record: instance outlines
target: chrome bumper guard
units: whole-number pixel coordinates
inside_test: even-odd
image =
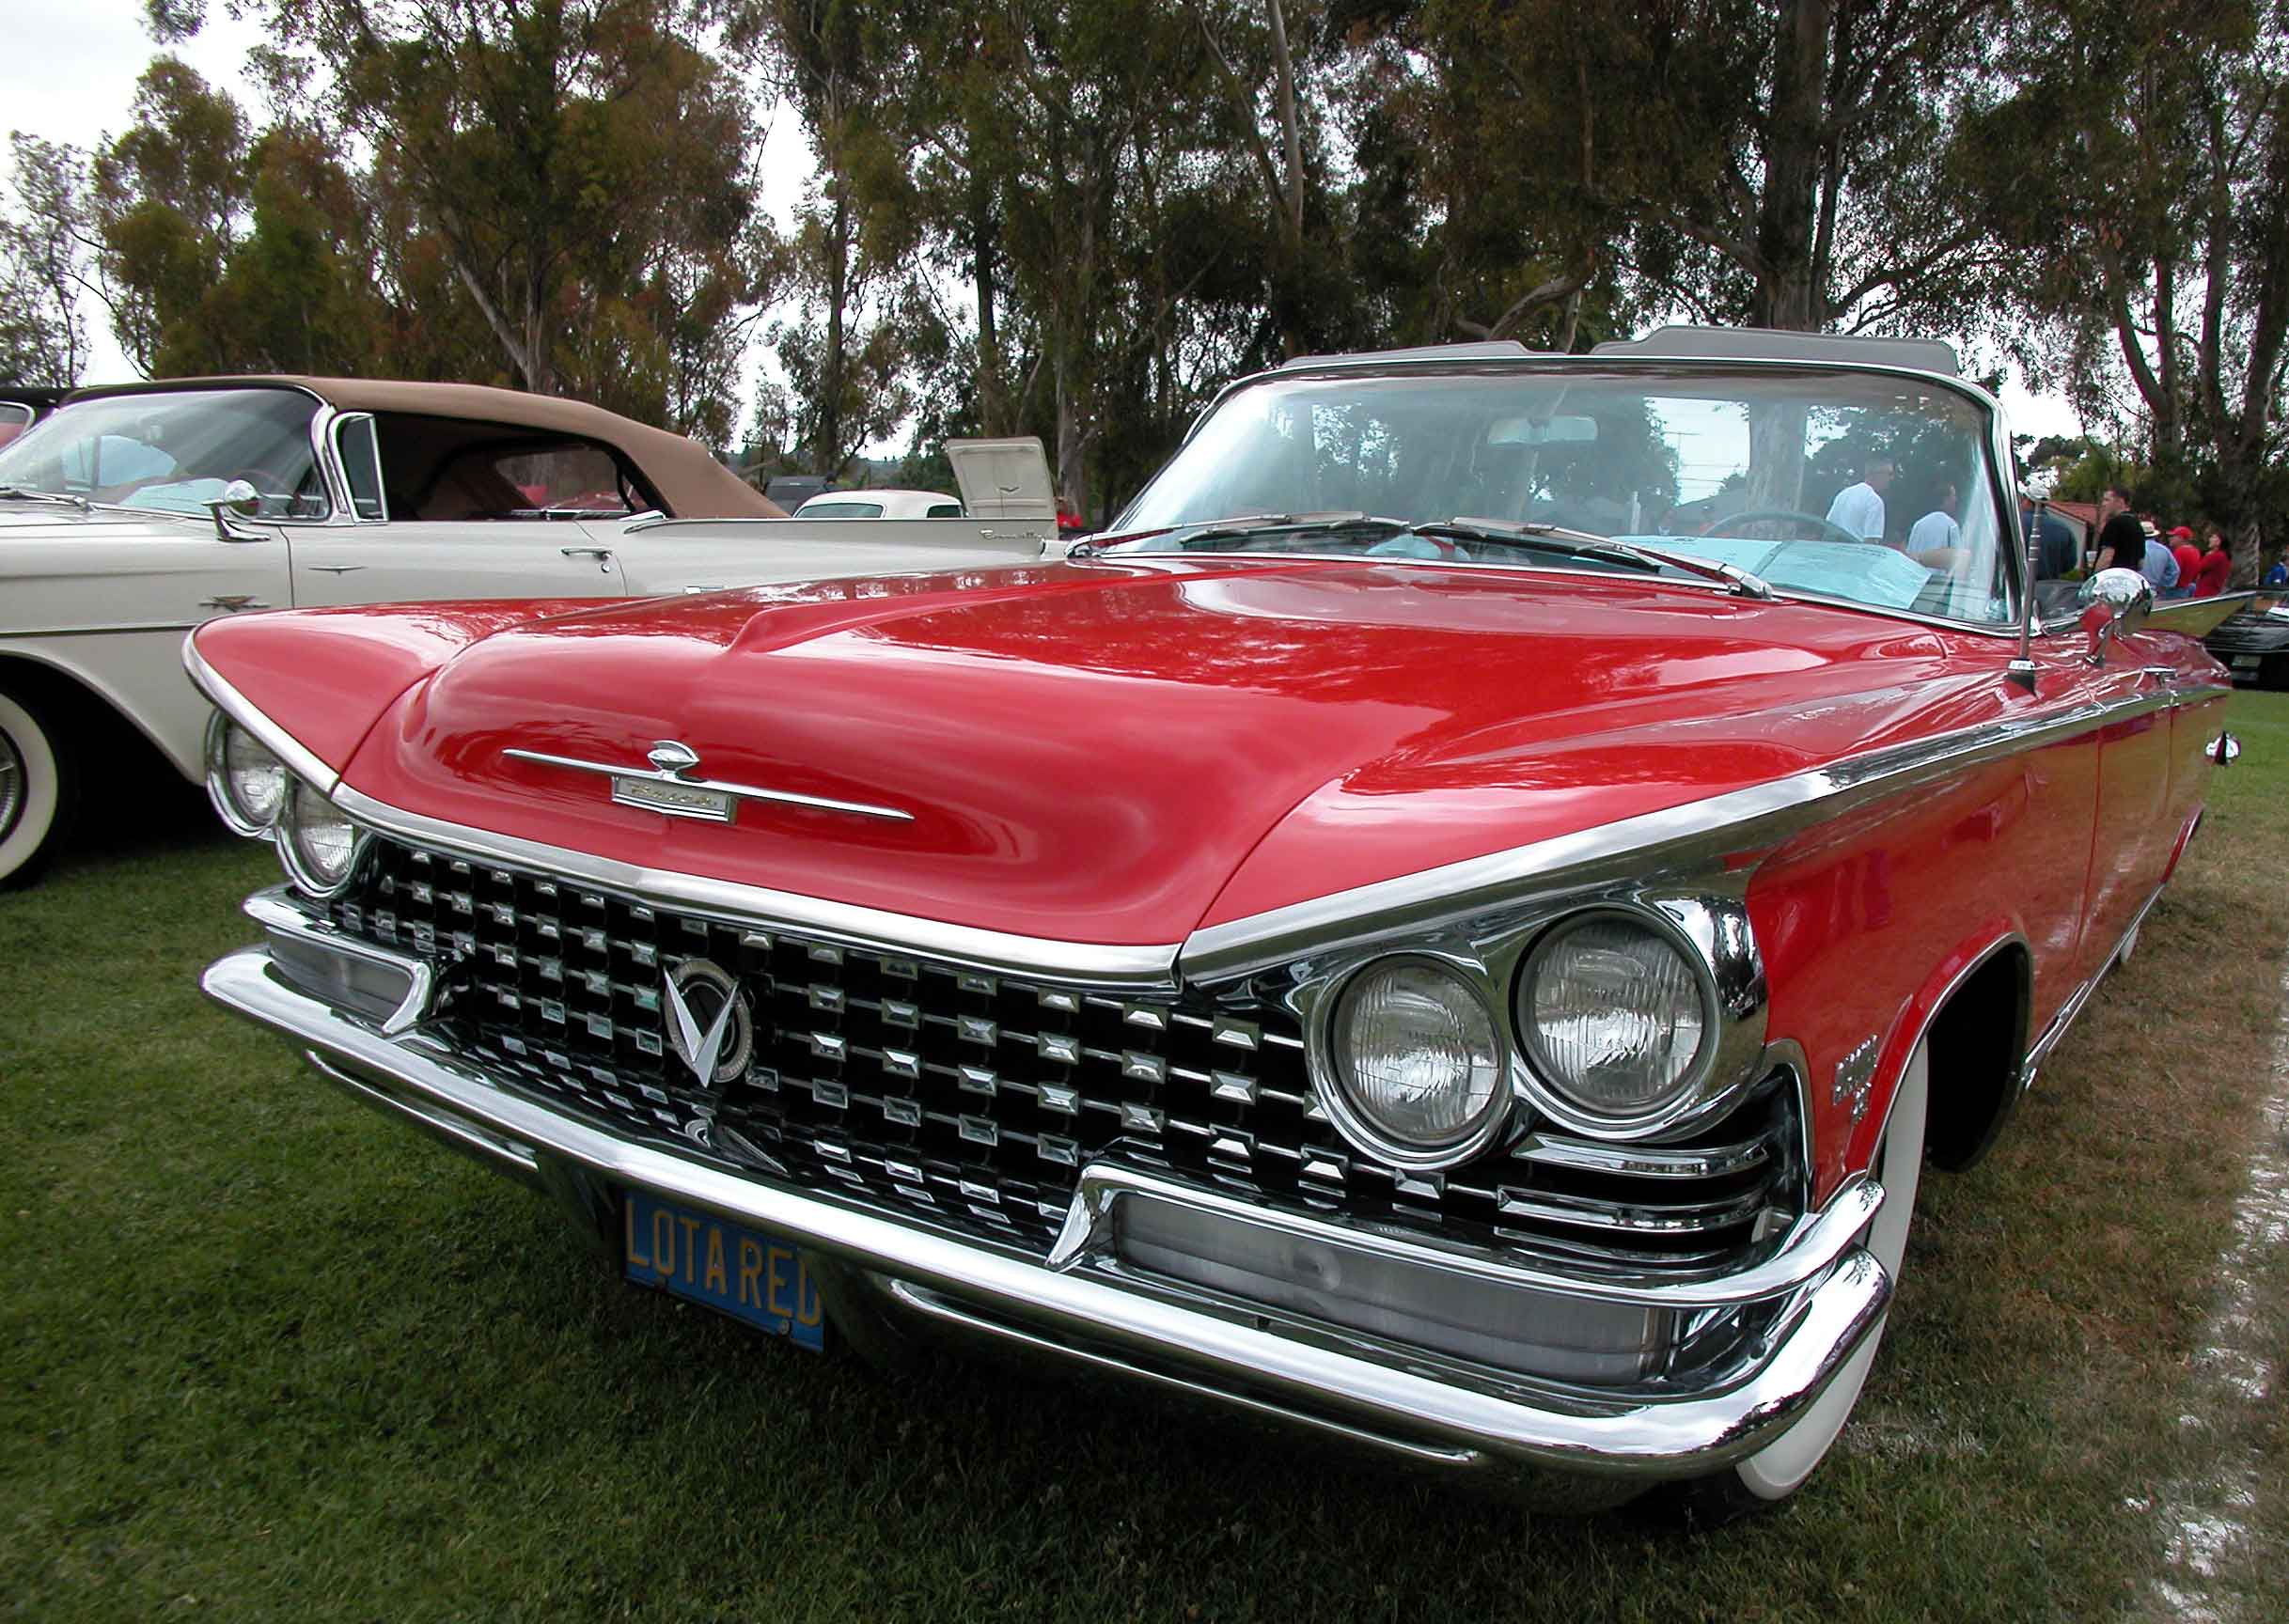
[[[1759,1449],[1801,1414],[1880,1320],[1892,1289],[1885,1271],[1858,1242],[1884,1193],[1859,1178],[1798,1224],[1763,1262],[1726,1276],[1676,1280],[1555,1270],[1337,1225],[1105,1162],[1085,1170],[1068,1219],[1047,1261],[921,1227],[832,1195],[780,1186],[579,1120],[501,1085],[426,1034],[410,1015],[429,986],[419,961],[343,939],[274,894],[247,904],[272,940],[216,960],[201,979],[210,999],[289,1038],[321,1073],[352,1094],[566,1203],[598,1237],[613,1234],[619,1193],[637,1189],[784,1236],[816,1251],[831,1277],[869,1295],[869,1307],[915,1327],[1035,1351],[1180,1390],[1419,1463],[1450,1468],[1522,1467],[1654,1480],[1711,1472]],[[1760,1305],[1765,1329],[1704,1385],[1596,1389],[1546,1382],[1262,1308],[1136,1270],[1118,1255],[1115,1216],[1129,1200],[1168,1203],[1393,1266],[1443,1273],[1466,1285],[1545,1290],[1686,1315]],[[312,974],[327,948],[353,953],[362,980],[343,1001],[337,979]],[[402,1001],[369,981],[392,960],[407,983]]]

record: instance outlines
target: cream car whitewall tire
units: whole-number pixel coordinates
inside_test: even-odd
[[[71,763],[58,742],[52,711],[18,691],[0,689],[0,889],[28,882],[59,847],[69,824],[76,780]]]

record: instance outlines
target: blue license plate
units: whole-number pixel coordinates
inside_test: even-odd
[[[622,1214],[626,1278],[695,1301],[815,1351],[823,1351],[823,1319],[819,1295],[800,1248],[762,1231],[681,1207],[638,1191],[627,1192]]]

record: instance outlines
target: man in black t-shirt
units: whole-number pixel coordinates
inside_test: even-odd
[[[2109,486],[2102,496],[2098,510],[2100,523],[2093,570],[2102,568],[2142,569],[2147,539],[2132,510],[2128,490],[2120,486]]]

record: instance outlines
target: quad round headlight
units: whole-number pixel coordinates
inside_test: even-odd
[[[1663,1116],[1694,1095],[1707,1070],[1717,1024],[1714,999],[1705,978],[1681,944],[1660,928],[1623,913],[1598,912],[1579,915],[1553,929],[1531,951],[1519,976],[1516,1023],[1538,1077],[1597,1127],[1640,1126]]]
[[[286,797],[288,773],[275,756],[240,726],[217,711],[210,720],[206,739],[206,784],[212,803],[224,821],[238,834],[253,836],[269,835],[279,816]]]
[[[1435,960],[1407,957],[1377,960],[1356,973],[1340,992],[1327,1028],[1327,1052],[1335,1087],[1327,1103],[1340,1127],[1370,1151],[1404,1166],[1434,1165],[1459,1160],[1483,1145],[1504,1120],[1510,1104],[1504,1048],[1495,1018],[1469,980]]]
[[[280,857],[290,877],[302,890],[320,898],[331,898],[344,889],[353,878],[365,843],[364,834],[319,790],[298,778],[290,778],[276,833]]]

